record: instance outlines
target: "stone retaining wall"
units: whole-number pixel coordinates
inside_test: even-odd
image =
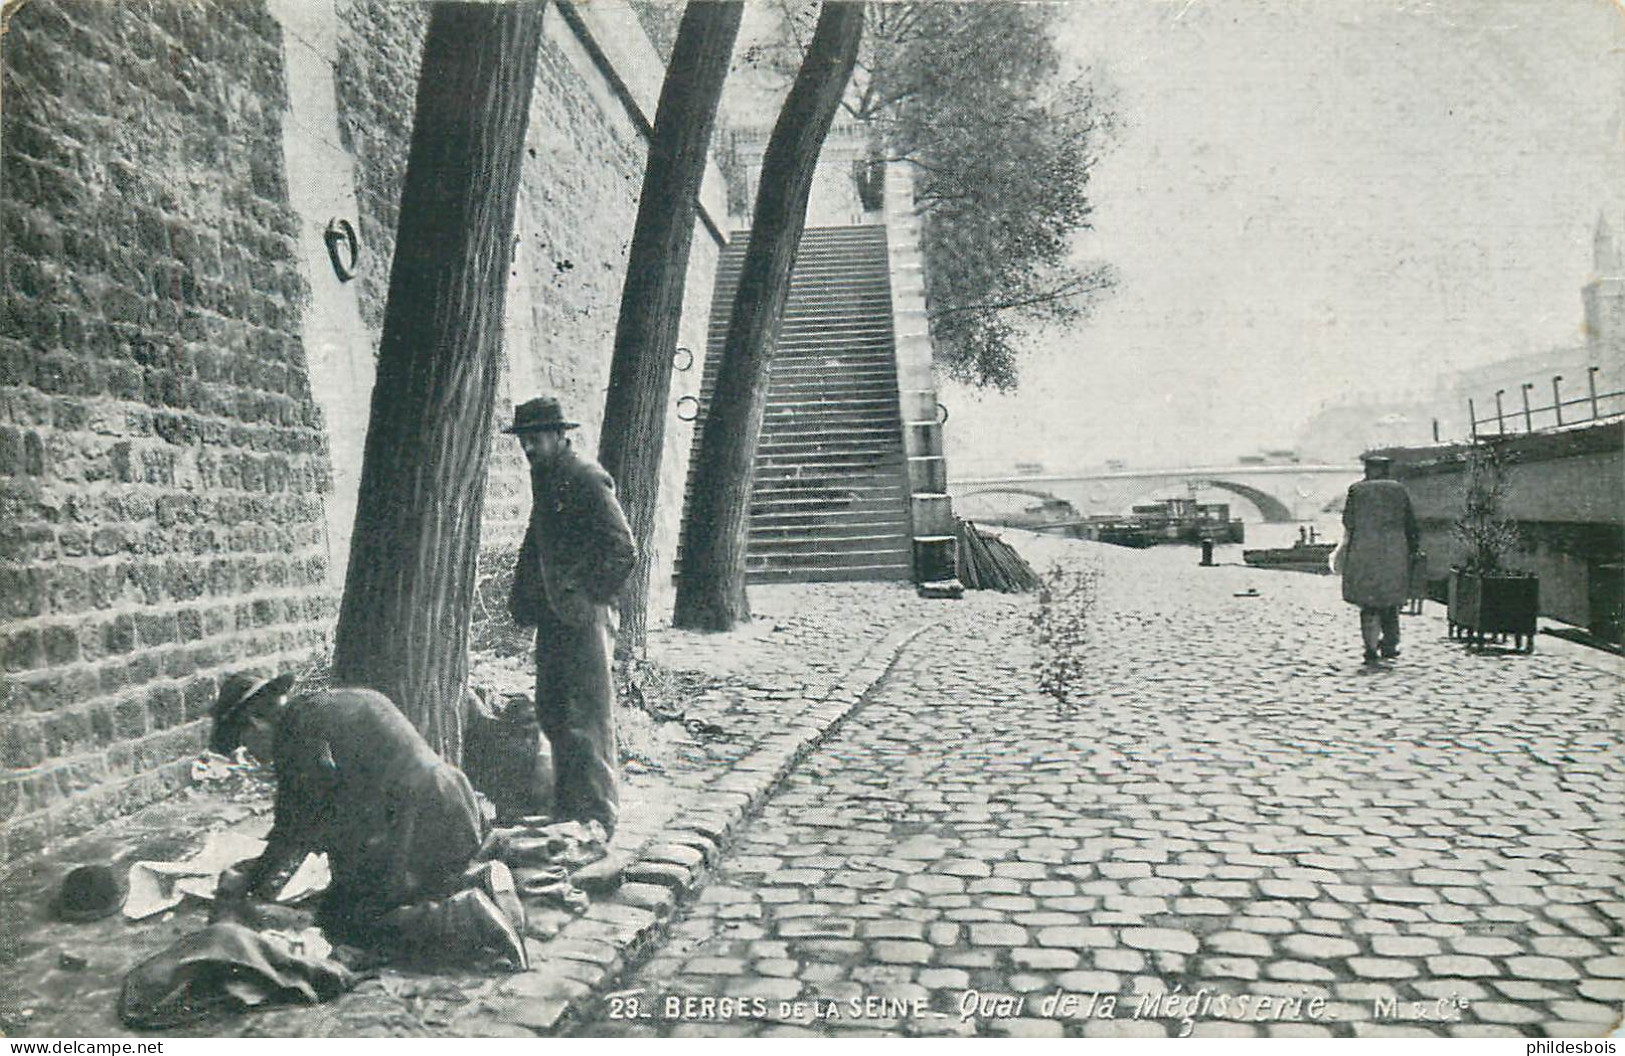
[[[11,13],[1,53],[0,226],[4,240],[0,332],[0,864],[173,791],[199,746],[220,678],[235,669],[295,669],[326,651],[342,580],[372,368],[383,313],[425,16],[422,7],[373,0],[127,0],[30,0]],[[555,391],[583,423],[580,446],[592,453],[661,63],[627,7],[593,3],[568,19],[551,7],[529,134],[510,291],[505,379],[494,415],[506,421],[513,402]],[[516,546],[529,503],[525,465],[511,438],[499,436],[492,460],[483,544],[489,554]],[[664,465],[654,620],[669,615],[669,571],[691,434],[673,415]],[[700,348],[718,244],[703,224],[696,234],[683,339]],[[353,222],[361,249],[356,277],[345,283],[328,263],[320,232],[335,218]],[[720,218],[721,179],[713,172],[705,195]],[[672,401],[698,387],[698,376],[678,375]],[[311,91],[312,63],[333,86]]]

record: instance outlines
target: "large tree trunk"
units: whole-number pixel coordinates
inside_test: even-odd
[[[341,684],[372,687],[388,695],[442,755],[455,762],[461,754],[461,708],[466,681],[468,628],[474,588],[520,164],[542,32],[543,4],[436,3],[424,46],[412,135],[365,449],[354,538],[334,647],[333,678]]]
[[[699,190],[703,179],[717,108],[743,12],[743,2],[690,2],[684,12],[665,77],[653,129],[621,303],[599,450],[599,461],[612,476],[638,545],[638,562],[620,597],[621,627],[617,652],[625,656],[641,648],[646,638],[648,588],[673,361],[677,342]]]
[[[697,469],[685,515],[683,572],[679,580],[674,624],[687,629],[727,630],[750,617],[745,588],[746,528],[754,462],[765,406],[771,360],[777,341],[791,273],[804,226],[807,203],[819,153],[852,72],[863,28],[864,3],[843,1],[824,3],[808,52],[772,132],[764,157],[751,233],[717,375],[716,387],[702,429]]]

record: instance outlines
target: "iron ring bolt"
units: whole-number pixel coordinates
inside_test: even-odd
[[[338,278],[342,281],[348,281],[354,277],[359,257],[359,242],[354,228],[348,220],[334,217],[328,224],[324,233],[324,240],[331,263]]]

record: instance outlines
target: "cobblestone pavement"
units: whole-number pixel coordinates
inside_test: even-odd
[[[1602,1035],[1617,1022],[1625,988],[1620,680],[1614,659],[1543,636],[1533,656],[1473,656],[1446,639],[1439,609],[1405,620],[1404,656],[1375,670],[1360,664],[1357,619],[1330,578],[1227,567],[1200,570],[1188,548],[1140,551],[1035,540],[1022,547],[1100,569],[1082,701],[1066,712],[1036,690],[1028,625],[1033,599],[970,595],[906,649],[891,675],[740,832],[693,905],[660,947],[576,1028],[577,1034],[700,1035],[835,1033],[1078,1035]]]

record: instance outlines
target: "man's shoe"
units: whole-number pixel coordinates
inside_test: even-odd
[[[1397,658],[1400,654],[1400,649],[1395,645],[1390,647],[1383,647],[1380,654],[1383,658],[1388,659]]]
[[[1364,663],[1368,665],[1374,664],[1378,662],[1378,655],[1376,651],[1368,649],[1364,653]]]

